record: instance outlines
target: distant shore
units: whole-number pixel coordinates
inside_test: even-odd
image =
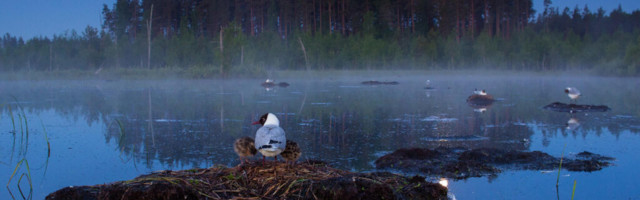
[[[264,71],[253,73],[235,73],[226,75],[222,75],[215,73],[198,72],[197,70],[176,68],[143,69],[127,68],[120,69],[96,70],[72,70],[50,71],[28,71],[6,72],[0,73],[0,80],[147,80],[180,79],[220,79],[243,78],[256,78],[260,79],[273,78],[277,79],[288,78],[329,77],[345,77],[360,76],[367,78],[397,76],[396,81],[400,81],[404,78],[409,77],[427,76],[436,77],[440,75],[481,76],[529,76],[534,75],[571,77],[572,76],[622,77],[623,76],[604,75],[589,71],[568,71],[564,70],[554,71],[509,70],[487,70],[483,69],[473,70],[413,70],[409,69],[405,70],[313,70],[309,71],[303,70],[278,70]]]

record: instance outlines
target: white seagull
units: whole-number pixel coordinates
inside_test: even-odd
[[[262,115],[259,120],[252,124],[260,124],[263,126],[257,130],[255,138],[255,147],[263,156],[263,163],[266,157],[274,157],[275,160],[277,160],[277,155],[283,152],[286,146],[286,141],[285,132],[279,125],[279,120],[273,113],[267,113]]]
[[[568,87],[563,91],[565,91],[570,99],[576,102],[577,102],[577,100],[581,95],[580,91],[577,88],[573,87]]]
[[[480,95],[487,95],[486,91],[483,89],[484,90],[479,90],[476,88],[475,90],[474,88],[473,94]]]

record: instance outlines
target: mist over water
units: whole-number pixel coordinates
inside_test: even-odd
[[[577,180],[576,199],[621,199],[639,197],[634,177],[640,177],[635,168],[640,162],[635,153],[639,151],[640,135],[640,94],[634,91],[640,82],[636,79],[616,78],[506,74],[428,73],[383,73],[314,75],[308,77],[272,78],[290,83],[289,88],[277,87],[267,90],[259,85],[264,79],[131,81],[120,80],[58,81],[0,81],[0,104],[4,105],[0,117],[0,180],[8,181],[18,162],[24,158],[29,162],[34,198],[39,199],[60,188],[72,185],[94,185],[130,179],[153,171],[211,167],[214,163],[234,167],[239,161],[232,148],[233,140],[243,136],[254,136],[258,127],[249,125],[262,114],[269,112],[277,114],[288,138],[299,143],[303,153],[301,160],[312,159],[323,160],[338,168],[357,171],[376,171],[373,162],[379,157],[400,148],[411,147],[434,148],[439,146],[472,148],[489,147],[527,151],[538,150],[558,157],[563,153],[568,156],[584,151],[615,157],[614,166],[588,173],[561,171],[559,194],[563,199],[570,198],[573,181]],[[496,177],[449,181],[449,189],[460,199],[548,199],[556,197],[555,182],[558,174],[535,171],[505,171]],[[577,103],[610,106],[612,110],[602,113],[560,113],[542,109],[544,105],[554,102],[568,103],[569,99],[562,90],[568,86],[579,88],[583,95]],[[474,89],[484,89],[499,100],[484,109],[469,106],[465,101]],[[23,166],[9,184],[9,190],[0,190],[1,197],[20,196],[17,185],[19,176],[27,171]],[[23,109],[28,123],[28,140],[19,129],[13,134],[13,124],[17,124],[19,107]],[[398,85],[367,86],[360,83],[368,80],[399,81]],[[46,132],[51,146],[51,157],[47,156]],[[28,193],[29,184],[23,179],[19,186]],[[428,79],[433,89],[425,89]],[[12,124],[9,107],[14,117]]]

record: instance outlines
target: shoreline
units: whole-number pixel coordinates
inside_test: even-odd
[[[592,77],[615,78],[636,78],[633,76],[620,76],[599,74],[591,71],[569,70],[563,71],[504,70],[478,69],[447,70],[411,69],[387,70],[383,69],[363,70],[313,70],[309,71],[301,70],[271,70],[267,72],[243,73],[236,73],[223,77],[218,74],[211,74],[195,72],[189,69],[171,68],[148,69],[125,68],[119,69],[110,69],[94,71],[88,70],[35,71],[4,72],[0,74],[0,80],[35,80],[104,80],[108,81],[121,80],[218,80],[243,78],[248,79],[274,77],[279,79],[288,78],[336,77],[337,78],[341,77],[364,76],[362,77],[396,76],[399,81],[406,77],[429,76],[521,76],[567,77]]]

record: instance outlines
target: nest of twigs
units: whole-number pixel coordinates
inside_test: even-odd
[[[267,162],[253,161],[237,167],[229,168],[222,166],[216,166],[206,169],[195,169],[179,171],[161,171],[138,177],[132,180],[93,186],[67,187],[50,194],[46,199],[384,199],[446,199],[447,189],[437,184],[425,181],[424,177],[417,176],[410,178],[385,172],[373,173],[357,173],[336,169],[317,162],[306,162],[290,165],[279,162]]]

